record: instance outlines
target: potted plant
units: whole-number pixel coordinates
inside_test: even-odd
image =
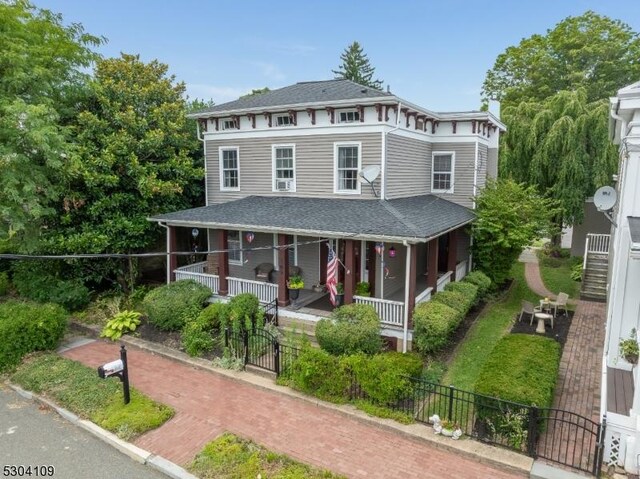
[[[636,330],[634,327],[631,331],[629,339],[624,339],[620,340],[619,347],[620,355],[628,362],[634,365],[638,363],[640,352],[640,348],[637,339]]]
[[[344,303],[344,287],[343,283],[340,282],[336,284],[336,307],[342,306]]]
[[[355,295],[364,297],[368,297],[371,295],[370,288],[370,283],[365,281],[361,282],[357,282],[355,290]]]
[[[304,288],[304,282],[301,276],[295,275],[290,277],[288,283],[287,281],[287,286],[289,291],[289,295],[292,300],[298,300],[300,290]]]
[[[319,283],[317,283],[313,285],[312,288],[314,292],[323,292],[325,288],[323,284]]]
[[[445,419],[440,419],[439,415],[434,415],[429,417],[429,421],[433,424],[433,427],[435,434],[440,434],[447,437],[451,437],[456,440],[460,438],[463,433],[458,423],[456,422]]]

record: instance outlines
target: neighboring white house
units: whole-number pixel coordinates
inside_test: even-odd
[[[613,213],[614,226],[612,230],[609,258],[607,321],[603,366],[601,410],[607,421],[604,463],[623,466],[627,472],[638,474],[640,467],[640,368],[622,358],[619,353],[619,342],[632,336],[637,339],[640,326],[640,81],[620,90],[617,97],[611,98],[610,131],[612,141],[619,146],[620,154],[619,172],[617,185],[618,201]]]

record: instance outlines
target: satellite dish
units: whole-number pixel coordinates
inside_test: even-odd
[[[596,191],[594,195],[594,204],[599,211],[608,211],[612,209],[615,205],[617,200],[617,194],[614,188],[610,186],[603,186]]]
[[[377,179],[381,171],[381,167],[378,165],[369,165],[361,170],[359,173],[360,181],[364,183],[365,181],[370,184]]]

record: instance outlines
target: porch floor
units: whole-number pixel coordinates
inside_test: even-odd
[[[423,292],[428,288],[427,283],[427,276],[424,274],[420,274],[416,279],[416,297]],[[396,301],[405,302],[405,289],[403,285],[402,287],[397,290],[389,295],[385,295],[385,299]],[[442,275],[440,273],[439,277]]]
[[[607,367],[607,410],[622,415],[629,416],[629,412],[633,405],[634,388],[632,371],[611,368]]]

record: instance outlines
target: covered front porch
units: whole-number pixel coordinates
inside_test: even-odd
[[[170,280],[192,279],[209,287],[215,296],[230,297],[243,293],[253,293],[263,304],[277,300],[282,315],[314,320],[330,314],[332,308],[325,289],[329,251],[334,251],[338,260],[337,280],[344,304],[356,303],[372,305],[376,309],[384,327],[403,332],[406,339],[415,305],[428,300],[435,291],[441,291],[448,282],[462,279],[469,269],[470,240],[465,227],[474,217],[467,208],[434,197],[426,196],[415,199],[384,201],[295,199],[298,210],[313,203],[314,220],[306,219],[299,224],[294,216],[280,217],[279,212],[288,210],[275,198],[251,197],[224,204],[169,214],[155,219],[167,226],[169,272]],[[197,255],[201,261],[179,266],[175,252],[179,237],[189,233],[193,227],[198,229],[207,236],[207,250]],[[299,276],[304,281],[304,289],[292,291],[288,286],[291,276]],[[247,209],[253,210],[252,219],[244,218]],[[226,215],[233,216],[237,224],[233,226]],[[329,208],[332,212],[329,219],[325,213]],[[305,223],[314,225],[315,229],[309,228]],[[375,224],[367,224],[367,217]]]

